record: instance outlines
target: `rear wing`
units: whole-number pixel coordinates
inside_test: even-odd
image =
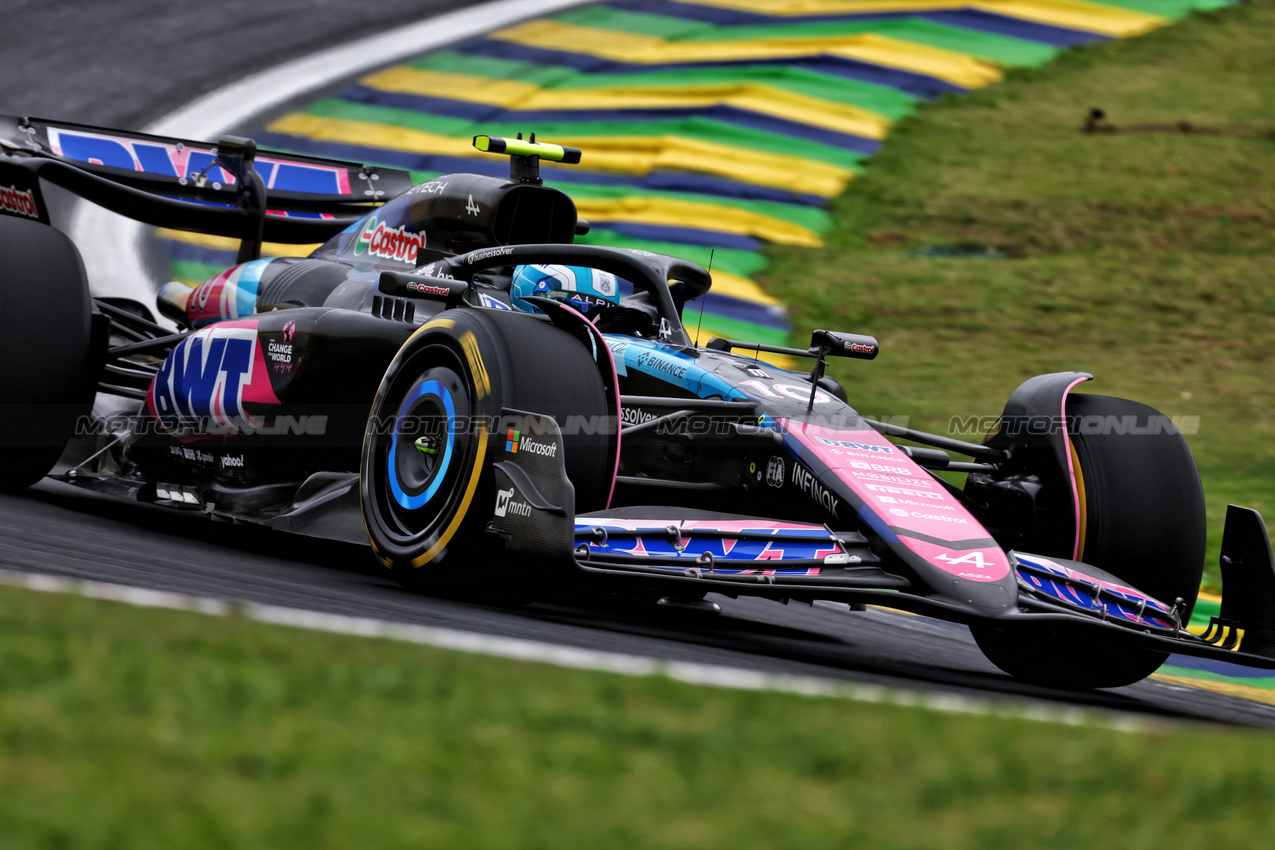
[[[214,144],[33,118],[0,115],[0,213],[50,223],[40,184],[46,180],[98,205],[144,223],[241,239],[240,261],[255,258],[263,240],[302,244],[325,241],[379,205],[413,186],[409,171],[256,149],[253,140],[228,135]]]

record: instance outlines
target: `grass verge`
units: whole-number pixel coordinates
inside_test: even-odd
[[[306,632],[256,623],[0,587],[0,844],[7,848],[200,847],[730,848],[889,847],[1176,847],[1257,846],[1274,831],[1275,741],[1261,734],[1189,726],[1164,733],[1132,733],[775,694],[705,689],[661,679],[634,679],[445,652],[407,644]]]
[[[873,333],[882,341],[882,357],[870,364],[839,361],[836,376],[845,382],[855,406],[866,414],[908,416],[915,427],[947,433],[953,417],[995,416],[1014,387],[1036,373],[1074,369],[1096,374],[1091,392],[1135,398],[1174,416],[1199,416],[1199,433],[1188,438],[1201,471],[1209,515],[1208,579],[1215,583],[1224,507],[1229,501],[1275,512],[1275,142],[1275,1],[1254,0],[1241,6],[1196,16],[1147,36],[1071,50],[1043,68],[1011,71],[1001,85],[928,105],[896,126],[869,168],[832,207],[836,225],[825,250],[774,249],[772,270],[760,279],[791,308],[799,339],[816,326]],[[1080,130],[1090,107],[1101,107],[1115,126],[1184,121],[1219,133],[1127,132],[1084,134]]]

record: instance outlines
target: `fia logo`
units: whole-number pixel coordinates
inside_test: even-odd
[[[772,456],[768,463],[766,473],[766,480],[768,485],[775,488],[783,487],[784,479],[785,467],[783,459],[778,456]]]

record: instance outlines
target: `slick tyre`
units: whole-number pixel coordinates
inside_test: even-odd
[[[608,408],[602,378],[587,349],[575,338],[534,315],[491,310],[461,309],[447,312],[426,324],[404,345],[387,370],[378,391],[363,448],[360,489],[363,516],[375,555],[401,585],[430,593],[491,598],[525,597],[529,588],[550,581],[551,576],[531,575],[503,557],[503,542],[485,533],[495,502],[493,463],[505,447],[505,435],[496,432],[503,407],[553,416],[563,430],[565,469],[575,488],[577,512],[604,507],[609,497],[614,469],[607,469],[614,434],[565,427],[570,417],[606,417]]]
[[[16,490],[34,484],[51,470],[64,449],[80,417],[90,412],[95,389],[94,358],[91,330],[92,302],[80,253],[64,234],[48,225],[0,215],[0,317],[0,443],[0,491]]]
[[[1185,604],[1184,620],[1190,616],[1202,578],[1205,541],[1204,501],[1198,472],[1186,441],[1176,430],[1158,427],[1168,419],[1144,404],[1117,398],[1079,394],[1069,397],[1067,411],[1078,431],[1071,433],[1077,488],[1081,503],[1078,559],[1170,605],[1179,597]],[[997,667],[1026,682],[1070,689],[1110,688],[1132,684],[1149,676],[1167,659],[1167,653],[1134,648],[1088,633],[1055,628],[1026,632],[970,628],[981,650]]]

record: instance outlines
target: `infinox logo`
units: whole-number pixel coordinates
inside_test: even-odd
[[[535,440],[516,429],[508,429],[505,451],[511,453],[523,452],[551,458],[555,457],[558,446],[556,442],[544,442]]]
[[[9,212],[33,218],[39,218],[39,211],[35,201],[33,191],[29,190],[23,191],[12,185],[7,188],[0,186],[0,209]]]
[[[354,254],[368,253],[374,256],[410,264],[415,264],[418,252],[425,247],[426,240],[423,234],[408,232],[404,226],[392,229],[373,215],[365,224],[360,232],[354,248]]]

